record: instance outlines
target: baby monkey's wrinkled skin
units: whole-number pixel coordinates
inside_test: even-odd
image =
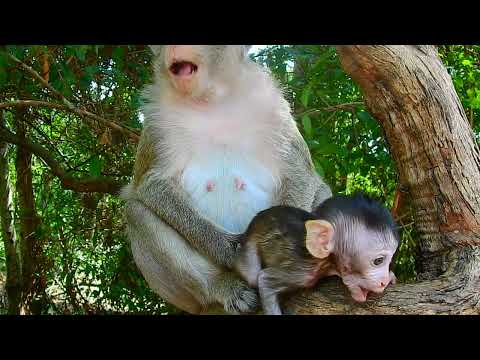
[[[277,295],[295,289],[313,287],[319,279],[333,275],[339,275],[349,290],[353,299],[358,302],[365,302],[369,292],[380,293],[391,283],[395,283],[395,275],[390,271],[389,266],[398,245],[398,235],[395,224],[389,211],[377,202],[361,194],[353,196],[336,196],[325,201],[311,213],[297,208],[286,206],[276,206],[261,212],[253,219],[245,234],[245,241],[242,252],[237,261],[235,268],[252,287],[258,287],[264,314],[282,314]]]

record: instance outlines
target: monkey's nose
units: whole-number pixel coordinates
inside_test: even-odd
[[[389,280],[385,279],[384,279],[380,281],[380,287],[384,288],[389,284]]]

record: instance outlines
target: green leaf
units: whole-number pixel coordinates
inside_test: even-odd
[[[375,120],[368,112],[364,111],[359,111],[358,113],[357,111],[357,116],[360,121],[366,123],[373,122],[371,121],[375,122]]]
[[[25,48],[26,48],[25,46],[13,45],[7,45],[6,47],[8,51],[9,52],[16,57],[21,60],[23,60],[24,56]]]
[[[119,68],[123,68],[124,61],[125,49],[122,47],[119,46],[114,48],[112,53],[112,57],[116,64]]]
[[[309,85],[304,88],[300,99],[303,106],[306,107],[307,107],[309,98],[311,93],[311,86]]]
[[[2,72],[6,68],[8,64],[8,60],[4,53],[2,52],[0,52],[0,69]]]
[[[89,164],[89,172],[91,176],[95,177],[99,177],[101,173],[103,166],[103,162],[98,156],[94,156],[91,160]]]
[[[75,54],[79,61],[83,62],[85,61],[86,54],[89,47],[89,46],[82,45],[75,48]]]
[[[474,109],[480,109],[480,96],[477,96],[477,97],[473,99],[470,103],[470,107]]]
[[[302,118],[302,123],[305,135],[305,136],[307,139],[311,139],[313,134],[312,127],[312,125],[310,117],[308,115],[304,115]]]
[[[6,83],[7,83],[8,78],[6,70],[5,72],[1,66],[0,67],[0,85],[2,85]]]
[[[322,178],[325,177],[325,173],[323,168],[319,161],[317,159],[313,159],[314,165],[317,172]]]

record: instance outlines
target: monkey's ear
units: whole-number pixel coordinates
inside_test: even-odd
[[[333,227],[330,222],[323,220],[310,220],[305,222],[306,232],[306,247],[311,255],[317,258],[323,259],[329,256],[333,248],[333,235],[334,231]]]

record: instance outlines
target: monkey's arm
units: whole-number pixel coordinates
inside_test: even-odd
[[[241,234],[233,234],[219,228],[204,218],[196,211],[192,207],[186,196],[179,188],[179,184],[175,182],[173,178],[164,179],[157,175],[158,171],[152,170],[144,175],[143,180],[136,189],[134,196],[187,240],[192,246],[212,259],[218,264],[231,268],[239,247],[240,243]]]
[[[178,180],[170,177],[166,178],[162,176],[166,168],[165,151],[160,151],[161,147],[165,140],[160,132],[146,125],[138,146],[135,167],[134,181],[129,190],[124,192],[123,196],[126,201],[130,196],[141,202],[175,230],[183,237],[196,249],[209,257],[218,264],[231,268],[239,247],[241,235],[233,234],[219,228],[204,218],[192,207],[187,195],[181,190]]]
[[[310,211],[320,203],[333,195],[329,187],[317,173],[312,162],[310,152],[305,142],[297,130],[296,136],[291,141],[290,146],[285,163],[288,164],[281,175],[282,184],[278,196],[279,205],[286,205],[295,207]]]

